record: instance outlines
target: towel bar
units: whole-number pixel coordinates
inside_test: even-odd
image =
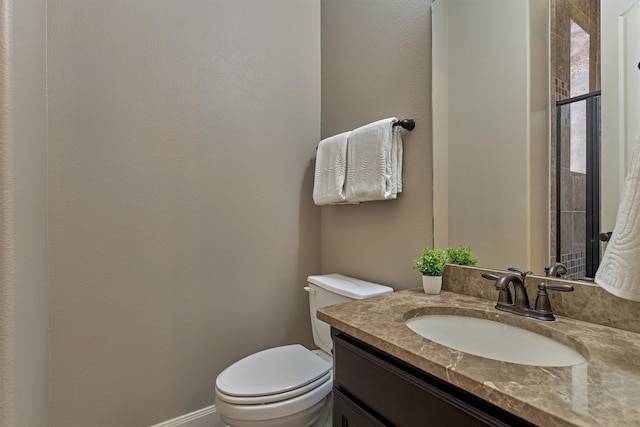
[[[415,128],[415,120],[411,119],[399,119],[394,122],[392,126],[394,127],[396,126],[400,126],[404,129],[411,131]],[[316,149],[317,151],[317,146]]]
[[[415,127],[415,121],[412,119],[403,119],[401,120],[397,120],[394,124],[393,122],[393,127],[398,126],[400,126],[405,129],[409,131],[412,131]]]

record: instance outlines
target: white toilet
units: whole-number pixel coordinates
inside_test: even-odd
[[[332,343],[329,325],[316,319],[316,308],[371,297],[393,292],[393,288],[337,274],[308,276],[308,285],[304,288],[309,294],[311,322],[314,340],[319,349],[311,351],[298,344],[272,348],[250,355],[231,365],[219,374],[216,380],[215,401],[217,411],[223,421],[234,427],[284,427],[331,426],[332,404]]]

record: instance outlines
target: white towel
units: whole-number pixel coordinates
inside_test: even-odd
[[[640,301],[640,135],[637,140],[635,149],[630,164],[630,168],[626,178],[621,201],[612,235],[604,254],[603,259],[595,275],[595,282],[609,292],[619,297],[635,301]]]
[[[393,174],[392,179],[396,184],[396,193],[402,193],[402,177],[403,155],[403,146],[401,134],[401,130],[400,126],[392,127],[392,149],[394,150],[396,157],[392,162],[392,172]]]
[[[320,142],[317,148],[315,170],[313,195],[314,203],[318,205],[344,203],[346,200],[344,187],[346,174],[346,169],[347,143],[350,132],[346,132],[324,139]]]
[[[348,161],[347,167],[346,196],[347,201],[354,202],[395,199],[398,193],[402,191],[402,144],[400,129],[392,127],[397,118],[386,118],[361,127],[352,131],[348,139],[347,157]]]

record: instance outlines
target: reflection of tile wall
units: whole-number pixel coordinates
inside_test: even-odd
[[[568,272],[566,276],[568,278],[578,278],[586,276],[586,259],[584,251],[580,251],[576,252],[564,254],[564,252],[561,256],[561,261],[567,268]]]
[[[569,98],[570,94],[569,91],[569,83],[568,83],[564,81],[560,80],[556,77],[555,80],[555,88],[556,100],[559,100]]]
[[[568,111],[563,114],[561,127],[563,143],[561,164],[562,168],[562,191],[561,237],[556,228],[556,158],[556,130],[555,101],[570,98],[570,36],[572,19],[590,34],[590,91],[600,90],[600,0],[551,0],[551,21],[550,25],[551,57],[551,87],[553,92],[551,96],[551,136],[550,147],[551,163],[550,192],[551,226],[550,232],[551,250],[550,262],[554,262],[556,257],[556,237],[562,238],[561,261],[571,264],[570,273],[575,273],[574,277],[584,276],[585,266],[578,266],[580,262],[584,263],[585,244],[584,229],[579,231],[580,227],[584,228],[584,204],[579,194],[584,198],[584,174],[581,178],[569,171],[570,161],[570,119]],[[565,244],[565,238],[569,239]]]

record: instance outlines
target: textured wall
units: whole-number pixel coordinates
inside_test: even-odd
[[[399,290],[421,286],[421,277],[412,267],[412,263],[424,246],[432,245],[432,154],[430,86],[431,76],[431,61],[430,44],[431,36],[430,1],[384,0],[366,1],[322,0],[322,136],[326,137],[386,117],[412,118],[416,120],[416,130],[404,133],[404,159],[403,192],[397,200],[368,202],[357,205],[321,207],[322,272],[338,272],[390,285]]]
[[[149,425],[213,404],[215,376],[230,363],[262,348],[294,342],[312,345],[306,293],[302,291],[307,275],[319,272],[319,211],[311,201],[311,159],[320,134],[320,5],[318,0],[218,0],[157,1],[49,0],[48,9],[49,161],[49,235],[52,349],[51,424],[83,426]]]
[[[2,0],[0,4],[0,426],[34,426],[47,425],[48,381],[48,305],[47,271],[46,144],[47,140],[46,101],[46,0]]]

